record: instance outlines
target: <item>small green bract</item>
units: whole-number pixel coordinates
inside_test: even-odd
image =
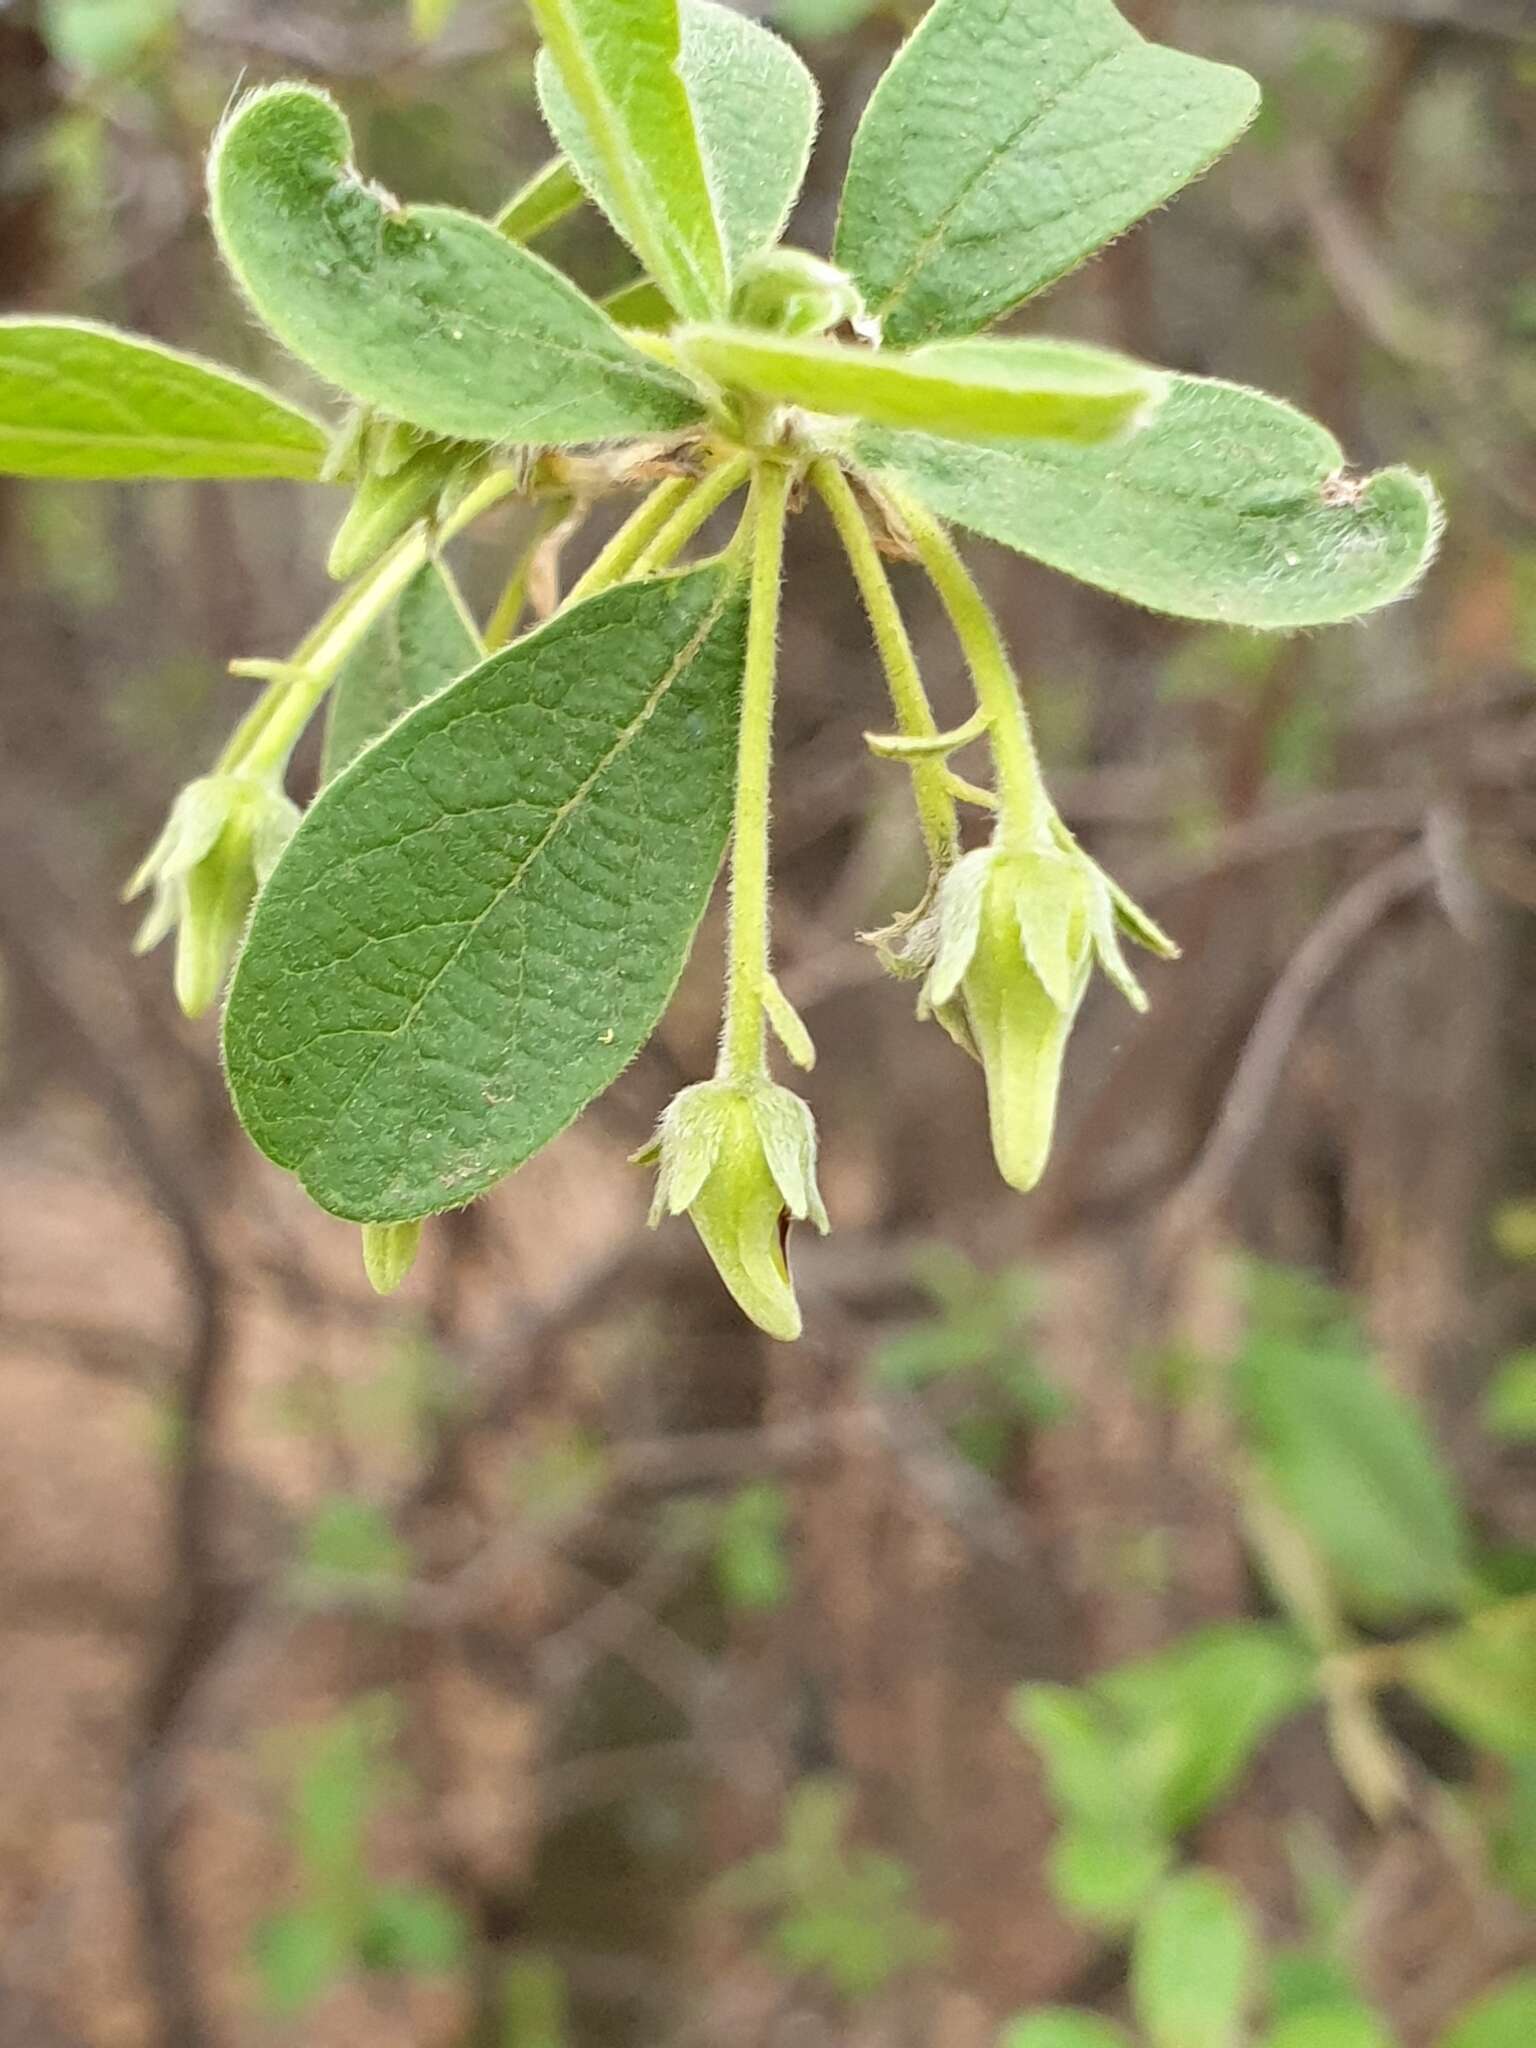
[[[328,1211],[363,1225],[367,1271],[383,1290],[404,1278],[424,1219],[482,1193],[561,1131],[647,1042],[673,990],[728,846],[732,877],[720,1060],[661,1119],[654,1220],[688,1212],[740,1307],[774,1337],[801,1328],[784,1242],[794,1219],[824,1225],[810,1112],[771,1075],[770,1042],[807,1067],[815,1048],[771,969],[769,794],[784,525],[809,495],[823,499],[845,548],[889,686],[895,730],[870,746],[910,780],[931,874],[923,899],[879,939],[885,961],[983,1068],[1000,1170],[1021,1189],[1045,1172],[1069,1030],[1096,965],[1139,1007],[1122,937],[1169,957],[1176,947],[1074,843],[1049,797],[1008,650],[944,523],[949,520],[1134,602],[1184,618],[1286,630],[1352,619],[1411,590],[1432,555],[1440,516],[1431,486],[1403,468],[1353,478],[1329,433],[1275,399],[1079,344],[982,332],[1165,201],[1239,137],[1259,99],[1245,73],[1145,42],[1105,0],[937,0],[875,89],[855,137],[831,256],[782,244],[818,120],[815,83],[787,44],[713,0],[534,0],[540,101],[561,155],[492,217],[399,202],[358,169],[344,112],[309,84],[267,86],[235,102],[209,154],[210,219],[235,286],[276,338],[350,408],[331,430],[252,382],[153,343],[73,320],[0,321],[0,470],[39,477],[321,477],[353,491],[328,566],[348,587],[289,656],[234,664],[261,687],[217,762],[185,792],[135,883],[157,891],[143,939],[176,934],[178,991],[192,1012],[211,1004],[233,965],[223,1031],[230,1093],[250,1136]],[[911,556],[933,582],[975,683],[976,716],[939,732],[882,560]],[[600,306],[525,244],[585,202],[603,211],[640,265],[631,285]],[[527,507],[503,597],[484,623],[469,615],[443,553],[454,536],[509,499]],[[609,495],[642,492],[636,510],[562,601],[545,543]],[[295,745],[330,697],[323,789],[295,830],[285,783]],[[984,736],[995,766],[991,791],[956,777],[948,755]],[[691,546],[713,512],[741,498],[735,537],[706,561]],[[967,851],[960,804],[989,815],[987,843]]]

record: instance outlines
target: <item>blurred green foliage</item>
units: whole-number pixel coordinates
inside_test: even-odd
[[[781,1846],[742,1862],[718,1881],[713,1891],[719,1905],[743,1913],[759,1924],[765,1949],[787,1972],[818,1978],[850,2003],[873,1997],[902,1976],[936,1962],[946,1950],[946,1931],[920,1914],[912,1903],[913,1877],[900,1861],[848,1842],[855,1798],[850,1787],[833,1777],[804,1778],[787,1798]]]
[[[252,1940],[252,1959],[268,2008],[281,2018],[302,2015],[341,1978],[356,1973],[385,1977],[430,1976],[457,1970],[470,1950],[470,1936],[462,1915],[448,1896],[435,1888],[380,1882],[370,1871],[370,1836],[376,1817],[400,1782],[389,1751],[398,1727],[399,1710],[394,1698],[381,1694],[362,1699],[304,1740],[289,1797],[289,1834],[294,1862],[293,1905],[263,1921]]]

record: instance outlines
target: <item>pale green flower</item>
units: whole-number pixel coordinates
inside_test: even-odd
[[[175,990],[181,1007],[189,1017],[202,1014],[216,998],[241,937],[249,908],[299,821],[299,809],[271,782],[237,774],[213,774],[188,784],[177,797],[161,835],[127,885],[125,900],[153,887],[152,904],[134,940],[136,952],[148,952],[174,929],[177,935]]]
[[[665,1111],[652,1144],[636,1158],[656,1161],[659,1170],[649,1222],[688,1212],[725,1285],[745,1314],[769,1335],[789,1342],[800,1335],[801,1318],[785,1256],[789,1222],[809,1220],[823,1233],[830,1227],[816,1182],[816,1130],[809,1108],[790,1091],[761,1078],[743,1081],[717,1079],[682,1090]]]
[[[1116,888],[1061,827],[1050,841],[1020,851],[993,846],[962,856],[940,884],[925,945],[930,962],[918,1010],[934,1017],[984,1065],[993,1148],[1001,1174],[1010,1185],[1026,1191],[1038,1184],[1050,1155],[1065,1046],[1097,962],[1137,1010],[1146,1009],[1146,997],[1124,957],[1118,934],[1121,924],[1141,943],[1168,957],[1178,949]]]

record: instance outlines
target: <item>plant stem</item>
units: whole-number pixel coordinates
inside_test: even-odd
[[[438,547],[451,540],[522,483],[519,470],[495,470],[470,493],[435,533],[422,524],[404,536],[339,598],[295,650],[294,655],[238,725],[214,771],[281,775],[292,751],[345,660]]]
[[[248,774],[282,773],[293,750],[347,658],[427,560],[424,537],[418,544],[399,548],[384,559],[365,592],[330,629],[315,640],[307,657],[294,665],[293,672],[271,713],[242,764]]]
[[[605,295],[599,302],[602,309],[618,326],[638,328],[649,333],[670,324],[674,316],[670,304],[652,280],[642,277]]]
[[[932,737],[939,731],[890,581],[856,496],[841,468],[828,457],[812,464],[810,479],[831,515],[860,594],[883,667],[899,732],[910,737]],[[947,786],[946,766],[941,758],[911,764],[914,799],[924,840],[935,867],[945,868],[953,861],[959,842],[958,819]]]
[[[1048,829],[1053,810],[1043,781],[1016,675],[990,609],[943,526],[916,501],[902,494],[894,501],[953,628],[971,673],[979,706],[989,720],[989,741],[995,762],[1000,805],[999,830],[1004,839],[1020,849],[1035,844]]]
[[[753,473],[752,459],[745,454],[721,462],[701,478],[686,499],[679,503],[671,518],[632,566],[635,575],[652,573],[668,566],[705,522]]]
[[[680,506],[686,503],[697,486],[696,480],[686,475],[667,478],[653,489],[609,541],[564,598],[562,610],[625,579]]]
[[[765,989],[770,971],[769,880],[770,789],[776,658],[784,536],[792,472],[780,462],[762,461],[753,471],[751,511],[751,572],[747,645],[743,685],[731,867],[725,1018],[718,1072],[723,1078],[744,1079],[762,1072],[765,1058]]]
[[[565,158],[557,156],[534,173],[507,201],[494,217],[493,225],[512,242],[527,243],[578,209],[585,202],[586,194]]]

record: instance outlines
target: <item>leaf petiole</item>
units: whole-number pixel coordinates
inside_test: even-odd
[[[632,573],[638,577],[668,568],[710,516],[754,474],[752,458],[744,454],[720,462],[693,485],[688,495],[678,502],[672,516],[634,562]]]
[[[717,1073],[722,1078],[745,1080],[764,1072],[767,989],[771,978],[769,851],[772,732],[784,535],[793,472],[786,464],[763,460],[753,468],[751,503],[751,581],[738,753],[736,800],[730,864],[730,895],[725,1018]]]
[[[687,502],[696,486],[696,480],[688,475],[666,478],[651,491],[610,540],[566,595],[563,608],[567,608],[626,579],[680,506]]]
[[[567,159],[557,155],[529,177],[511,196],[491,220],[495,228],[514,243],[527,244],[581,208],[587,196]]]
[[[939,738],[939,731],[887,572],[854,491],[840,467],[829,458],[821,458],[810,469],[811,482],[828,509],[855,578],[886,677],[888,691],[901,735],[923,743]],[[942,760],[917,757],[909,761],[915,803],[925,843],[935,868],[943,869],[953,861],[959,844],[959,827]]]
[[[1024,850],[1049,833],[1053,807],[1046,791],[1016,675],[991,610],[943,526],[919,502],[903,494],[893,501],[923,567],[937,593],[970,669],[979,709],[988,721],[988,737],[996,769],[1001,831],[1004,839]]]
[[[241,721],[219,760],[216,771],[281,777],[292,751],[347,658],[429,558],[434,549],[453,539],[501,500],[522,487],[523,475],[517,468],[496,470],[471,491],[435,532],[422,524],[404,536],[340,597],[315,626]]]

